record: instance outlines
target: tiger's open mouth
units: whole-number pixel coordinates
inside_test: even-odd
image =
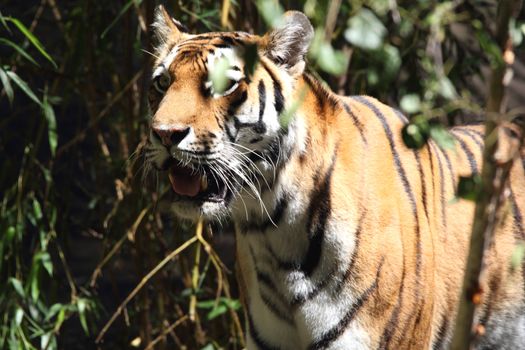
[[[173,191],[180,197],[187,200],[203,202],[224,202],[232,194],[222,179],[211,171],[209,168],[204,167],[202,171],[197,171],[193,168],[188,166],[172,165],[169,169],[169,178]]]

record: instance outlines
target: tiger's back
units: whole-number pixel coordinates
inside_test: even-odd
[[[342,348],[371,349],[445,349],[449,344],[461,287],[474,210],[473,202],[456,198],[458,177],[479,173],[482,162],[483,128],[478,126],[457,127],[450,130],[456,141],[454,150],[443,150],[432,141],[417,151],[408,149],[401,139],[401,130],[407,121],[399,112],[373,99],[363,96],[344,98],[331,95],[332,101],[319,102],[327,96],[323,88],[313,82],[311,101],[305,100],[304,122],[308,140],[303,151],[291,155],[281,171],[282,183],[275,183],[293,193],[306,192],[306,196],[297,195],[277,198],[279,215],[272,215],[277,226],[252,222],[239,225],[238,244],[238,259],[243,280],[252,280],[245,287],[250,332],[255,348],[293,348],[299,344],[308,349]],[[522,214],[525,201],[525,168],[517,161],[511,175],[510,213],[497,233],[488,260],[487,295],[477,317],[487,331],[486,348],[511,349],[522,343],[525,336],[523,266],[511,267],[510,258],[518,242],[525,238]],[[296,236],[286,223],[293,220],[295,226],[301,223],[303,231]],[[305,214],[300,220],[291,208],[306,207]],[[311,102],[316,108],[308,107]]]
[[[330,92],[305,71],[305,56],[314,32],[305,15],[289,11],[280,26],[262,37],[239,32],[194,34],[185,33],[181,25],[160,8],[155,25],[161,39],[150,98],[154,112],[147,161],[156,168],[167,171],[173,190],[172,211],[195,222],[200,216],[211,221],[226,215],[235,221],[237,272],[245,312],[248,349],[446,349],[449,343],[460,292],[474,208],[472,201],[454,200],[458,177],[481,171],[482,128],[469,126],[451,129],[456,141],[454,150],[441,150],[432,140],[417,152],[406,147],[401,139],[401,130],[408,120],[398,112],[367,96],[341,97]],[[510,258],[517,243],[525,239],[523,215],[525,211],[525,160],[515,162],[511,174],[508,211],[489,251],[484,299],[476,320],[487,328],[480,348],[514,349],[525,342],[524,266],[511,266]],[[216,90],[209,76],[218,59],[228,59],[226,90]],[[242,57],[246,46],[256,44],[259,61],[252,73],[246,73]],[[520,130],[511,125],[505,139],[511,141]]]

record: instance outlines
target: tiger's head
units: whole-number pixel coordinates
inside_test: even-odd
[[[296,91],[296,82],[305,69],[305,58],[313,33],[313,28],[305,15],[299,12],[287,12],[278,26],[263,36],[252,35],[244,32],[214,32],[197,35],[187,33],[184,26],[170,16],[163,7],[158,7],[153,25],[159,45],[155,51],[156,60],[153,70],[149,98],[152,114],[149,142],[145,160],[159,170],[166,171],[173,190],[173,210],[184,218],[195,219],[201,215],[209,219],[228,213],[236,199],[245,195],[260,198],[260,183],[270,181],[266,175],[274,171],[280,154],[293,141],[288,128],[283,125],[280,116],[290,103]],[[213,73],[226,59],[227,65],[223,72],[226,83],[222,91],[217,91],[211,77]],[[248,67],[246,58],[250,51],[256,58],[255,65]]]

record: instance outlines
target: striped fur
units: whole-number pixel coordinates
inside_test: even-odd
[[[194,35],[181,32],[164,11],[159,10],[156,25],[162,38],[152,80],[163,74],[169,75],[170,86],[163,92],[152,91],[153,126],[172,125],[191,127],[189,133],[177,144],[166,149],[152,133],[148,162],[162,169],[174,159],[199,172],[201,166],[211,166],[218,177],[225,176],[230,193],[222,203],[209,203],[176,196],[172,207],[179,215],[194,220],[201,215],[211,220],[227,216],[235,220],[238,276],[245,308],[248,349],[448,349],[457,306],[474,210],[472,202],[454,199],[458,177],[480,172],[483,130],[480,126],[455,127],[451,131],[456,141],[455,150],[443,150],[431,141],[418,151],[407,149],[401,139],[401,130],[408,120],[397,111],[368,96],[343,97],[333,94],[304,71],[304,56],[313,30],[301,13],[288,13],[283,26],[262,37],[237,32]],[[512,268],[510,259],[516,244],[525,239],[525,156],[512,167],[508,204],[509,212],[498,230],[489,254],[484,299],[476,319],[488,330],[478,349],[516,349],[525,344],[524,265]],[[236,70],[243,72],[242,49],[251,44],[258,44],[260,60],[252,76],[244,75],[231,83],[238,86],[233,93],[215,97],[205,89],[210,59],[225,49],[237,56]],[[287,125],[281,119],[294,100],[303,100]],[[508,139],[519,137],[519,127],[509,126]]]

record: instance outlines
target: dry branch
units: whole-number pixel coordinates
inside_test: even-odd
[[[168,255],[147,274],[133,290],[119,306],[108,322],[105,325],[98,335],[96,339],[96,343],[100,342],[109,328],[124,309],[126,306],[146,284],[149,280],[171,260],[174,258],[184,250],[198,240],[197,236],[194,236],[188,240]]]

